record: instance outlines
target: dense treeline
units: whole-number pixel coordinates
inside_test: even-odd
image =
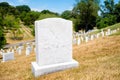
[[[116,23],[119,23],[120,21],[120,0],[119,2],[115,4],[115,1],[113,0],[104,0],[104,3],[102,4],[101,5],[100,0],[76,0],[77,2],[72,11],[64,11],[61,16],[66,19],[69,19],[73,20],[74,24],[74,30],[77,31],[81,30],[82,29],[86,31],[91,30],[89,29],[93,29],[93,27],[96,27],[100,29],[106,27],[110,25],[112,25]]]

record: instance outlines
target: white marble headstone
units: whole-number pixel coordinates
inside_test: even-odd
[[[81,41],[84,41],[84,39],[82,35],[81,37]]]
[[[96,38],[99,38],[100,34],[101,33],[97,33],[96,36]]]
[[[36,49],[36,62],[32,62],[32,71],[33,73],[36,77],[41,75],[49,73],[54,72],[61,70],[78,66],[78,62],[72,59],[72,21],[67,20],[59,18],[46,18],[48,19],[44,19],[39,21],[35,21],[35,33]]]
[[[109,28],[108,30],[108,35],[110,35],[111,34],[111,30]]]
[[[30,55],[32,48],[29,46],[27,46],[26,49],[26,56]]]
[[[91,40],[95,39],[94,38],[94,35],[91,35]]]
[[[73,44],[76,44],[77,43],[77,39],[75,38],[73,38]]]
[[[81,41],[79,36],[78,39],[77,45],[80,45]]]
[[[85,36],[85,42],[88,42],[88,38],[89,40],[88,36]]]
[[[7,61],[15,59],[14,58],[14,53],[13,52],[9,52],[7,53],[3,53],[3,62]]]
[[[22,47],[20,45],[17,49],[18,54],[21,55],[22,51]]]
[[[4,52],[0,51],[0,55],[4,54],[2,53]]]
[[[101,33],[103,38],[105,35],[103,30]]]

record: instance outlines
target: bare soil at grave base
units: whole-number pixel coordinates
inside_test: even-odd
[[[1,61],[2,59],[1,55],[0,58],[0,80],[120,80],[120,36],[110,36],[108,37],[107,37],[96,39],[87,43],[83,43],[80,45],[79,46],[75,45],[73,47],[73,58],[79,62],[79,67],[66,70],[53,73],[41,76],[37,78],[34,77],[31,71],[31,62],[35,61],[35,53],[33,52],[28,56],[25,55],[25,50],[23,50],[23,54],[21,55],[17,55],[19,54],[15,53],[15,60],[10,61],[2,63]]]

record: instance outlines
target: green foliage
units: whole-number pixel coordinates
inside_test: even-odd
[[[116,16],[112,15],[108,14],[110,15],[108,15],[104,18],[99,18],[97,21],[97,25],[98,29],[104,28],[110,25],[112,25],[116,23]]]
[[[6,40],[4,36],[3,27],[2,28],[3,24],[3,21],[1,17],[1,14],[0,17],[0,50],[3,46],[4,45],[6,44]]]
[[[9,3],[5,2],[1,2],[0,5],[2,7],[9,7],[10,6]]]
[[[0,11],[2,19],[3,19],[6,14],[8,13],[10,5],[6,2],[1,2],[0,5]]]
[[[2,29],[0,27],[0,50],[3,46],[4,45],[6,44],[6,40],[3,33]]]
[[[17,37],[17,33],[19,32],[20,24],[20,19],[18,18],[16,18],[12,15],[7,15],[4,20],[5,20],[4,23],[4,24],[6,27],[6,29],[11,31],[13,35],[13,39],[16,39]]]
[[[30,6],[24,5],[19,5],[21,6],[16,6],[16,9],[20,12],[18,13],[26,12],[30,12],[32,10],[28,7]]]
[[[87,32],[90,28],[91,30],[96,24],[96,20],[98,15],[97,11],[98,13],[99,8],[97,3],[95,3],[99,1],[97,0],[80,0],[80,3],[79,1],[75,7],[74,6],[73,12],[76,16],[77,19],[75,20],[77,20],[75,24],[76,24],[76,28],[79,29],[77,31],[80,29],[85,29]]]
[[[97,27],[100,29],[108,26],[111,25],[115,24],[115,23],[120,21],[119,19],[120,17],[120,3],[115,4],[114,1],[115,0],[105,0],[104,3],[104,5],[102,5],[103,10],[102,8],[101,11],[101,18],[98,18],[97,21]]]
[[[32,29],[32,32],[31,32],[34,37],[35,35],[35,26],[33,25],[28,26]]]
[[[32,12],[28,12],[23,19],[25,25],[30,25],[34,24],[34,21],[37,20],[40,14],[39,12],[31,11]]]
[[[114,14],[115,14],[117,19],[116,18],[116,22],[120,22],[120,1],[119,3],[115,5],[115,9]]]
[[[65,19],[70,19],[72,16],[72,11],[67,10],[65,11],[61,14],[61,17]]]
[[[48,10],[44,10],[40,12],[35,11],[31,11],[30,7],[26,5],[20,5],[15,7],[10,5],[8,4],[10,3],[4,2],[0,2],[0,30],[1,28],[3,29],[1,33],[0,34],[2,36],[3,36],[1,39],[4,39],[4,36],[3,34],[10,33],[13,35],[9,36],[13,39],[20,39],[22,35],[23,38],[23,31],[21,29],[21,25],[23,25],[23,24],[28,26],[32,29],[32,33],[34,36],[35,32],[34,28],[33,24],[34,26],[34,21],[40,19],[48,18],[53,17],[59,17],[59,14],[54,12],[52,12]],[[3,43],[2,40],[1,42]]]
[[[16,8],[15,7],[10,5],[6,2],[1,2],[0,5],[0,12],[2,16],[1,16],[3,20],[5,16],[9,14],[10,15],[14,15],[16,18],[18,16],[18,12]]]
[[[42,13],[40,14],[50,14],[59,15],[59,14],[48,10],[44,10],[40,12]]]
[[[41,13],[43,14],[40,14],[39,18],[37,19],[39,20],[47,18],[58,17],[60,16],[53,14],[46,13],[46,14]]]

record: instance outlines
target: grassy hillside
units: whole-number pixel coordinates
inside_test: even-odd
[[[35,53],[32,52],[30,55],[31,56],[26,57],[25,54],[24,50],[22,55],[19,56],[19,55],[15,53],[15,60],[10,61],[3,63],[0,62],[0,80],[35,80],[120,80],[120,35],[113,35],[115,36],[110,36],[93,40],[94,41],[90,41],[87,43],[82,43],[81,45],[77,46],[73,46],[73,58],[79,62],[79,67],[77,68],[70,69],[58,72],[57,72],[50,74],[38,77],[39,78],[34,78],[31,71],[31,62],[34,61],[35,61]],[[2,60],[1,57],[0,60]]]
[[[23,33],[17,35],[23,38],[20,40],[14,40],[10,38],[14,35],[11,33],[7,33],[6,35],[7,43],[10,43],[11,44],[23,41],[32,40],[34,39],[34,37],[31,32],[32,30],[32,29],[28,27],[23,25],[24,24],[19,25],[21,26],[20,31]]]
[[[95,34],[101,32],[101,30],[106,31],[109,29],[113,30],[119,28],[120,28],[120,23],[119,23],[112,25],[105,28],[99,29],[96,30],[90,33],[91,34]]]

